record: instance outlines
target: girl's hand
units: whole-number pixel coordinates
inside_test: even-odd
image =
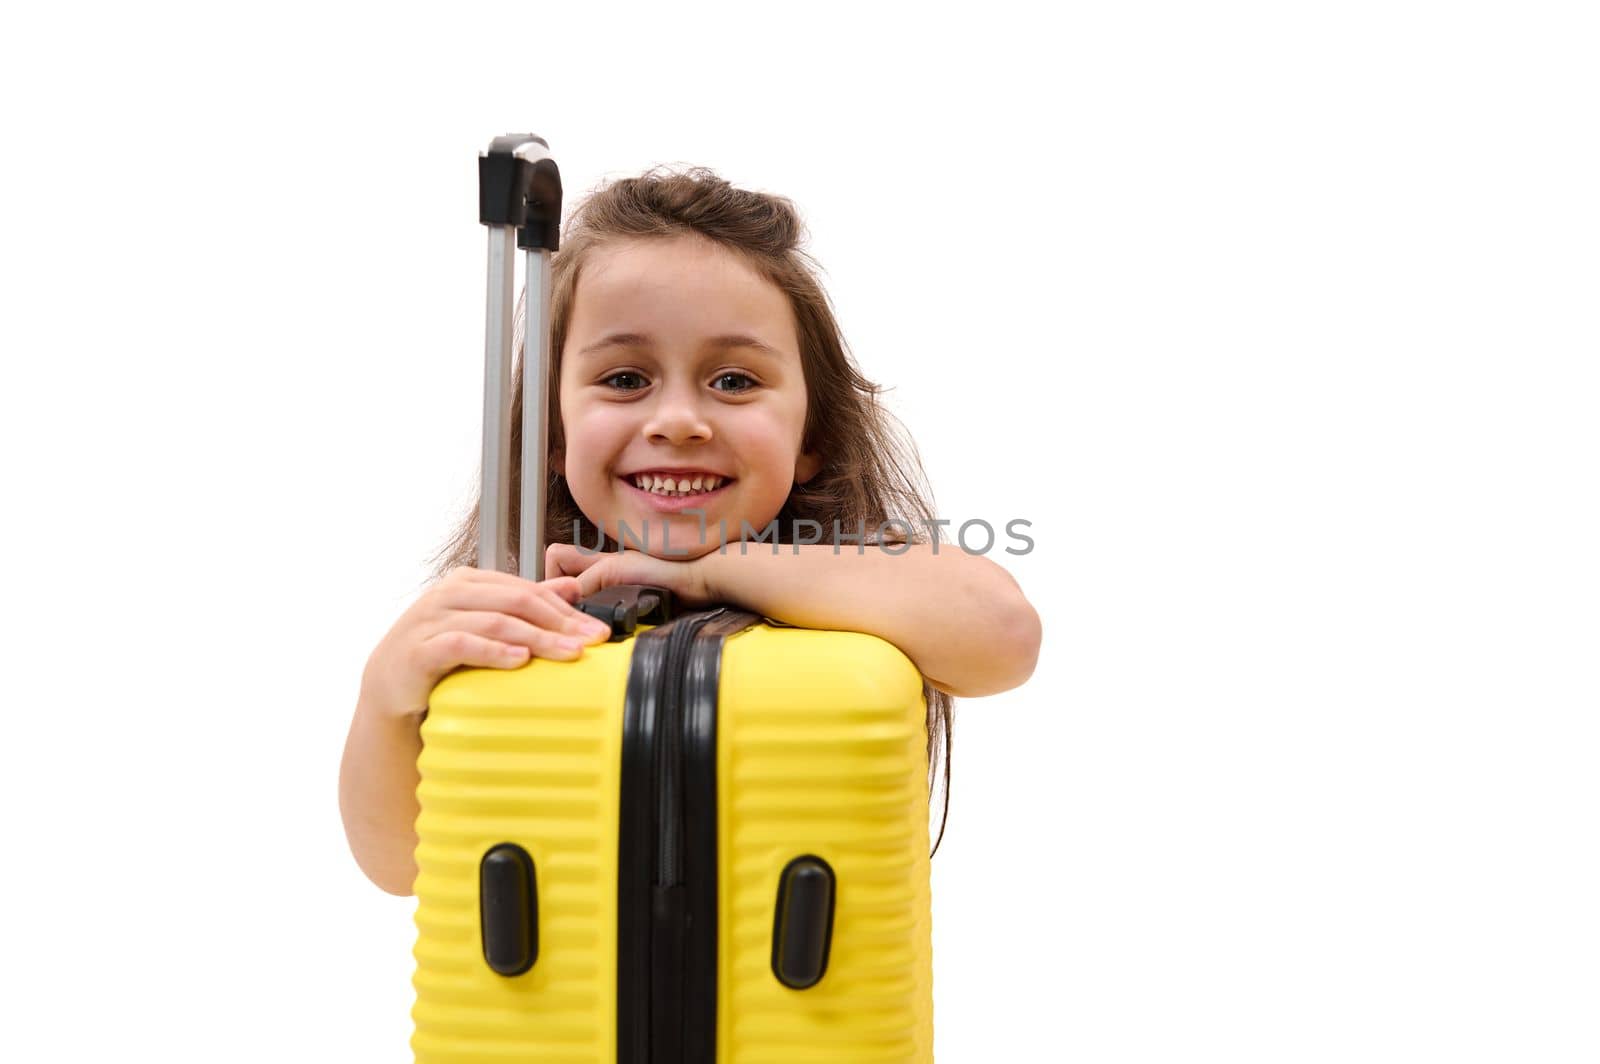
[[[711,555],[702,558],[681,560],[662,559],[631,548],[618,552],[585,552],[570,544],[549,545],[546,556],[546,573],[561,578],[576,578],[579,597],[585,597],[605,588],[621,584],[643,584],[663,587],[672,591],[682,605],[692,608],[711,604],[716,597],[707,580],[707,560]]]
[[[361,702],[385,717],[422,717],[430,693],[437,682],[459,665],[516,669],[534,656],[560,660],[578,658],[584,645],[605,641],[611,632],[605,623],[583,614],[571,604],[580,597],[579,580],[566,576],[535,582],[507,573],[462,566],[449,571],[403,613],[370,656],[362,678]]]

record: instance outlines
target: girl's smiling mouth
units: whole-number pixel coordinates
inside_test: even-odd
[[[699,507],[719,495],[734,482],[734,478],[701,470],[672,468],[644,470],[619,476],[621,481],[650,508],[661,512],[674,513]]]

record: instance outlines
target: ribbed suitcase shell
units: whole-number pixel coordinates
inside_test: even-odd
[[[717,730],[718,885],[717,1063],[722,1064],[926,1064],[932,1060],[932,991],[925,722],[920,674],[898,649],[872,635],[756,626],[729,638],[722,653]],[[633,639],[589,648],[578,662],[535,660],[518,670],[468,669],[450,675],[435,688],[423,729],[419,791],[415,1034],[411,1042],[418,1064],[614,1064],[617,1052],[617,887],[622,718]],[[818,985],[802,991],[783,986],[772,972],[774,917],[780,873],[792,858],[806,853],[824,858],[836,875],[836,909],[827,970]],[[539,959],[525,975],[504,978],[488,968],[482,952],[478,904],[479,863],[490,846],[516,842],[534,859],[539,901]]]

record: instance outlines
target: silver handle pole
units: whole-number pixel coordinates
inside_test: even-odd
[[[551,298],[551,251],[543,249],[529,249],[526,255],[526,321],[524,331],[520,531],[519,567],[522,578],[544,580],[548,433],[548,377],[551,360],[549,324],[546,320]]]
[[[482,492],[479,519],[479,568],[510,572],[510,387],[513,353],[514,246],[527,250],[528,293],[524,373],[519,542],[516,570],[527,579],[543,579],[547,438],[547,381],[549,358],[550,255],[558,248],[562,193],[559,171],[544,139],[531,134],[511,134],[493,139],[487,153],[479,155],[479,221],[490,228],[488,267],[489,275],[486,341]]]
[[[488,229],[488,270],[483,427],[482,481],[479,517],[479,569],[507,571],[510,545],[506,542],[509,526],[510,452],[509,435],[512,351],[515,227],[490,225]]]

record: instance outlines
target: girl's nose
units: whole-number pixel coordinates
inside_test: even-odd
[[[653,442],[675,445],[708,442],[712,436],[711,428],[694,397],[675,392],[663,392],[650,411],[643,427],[644,434]]]

